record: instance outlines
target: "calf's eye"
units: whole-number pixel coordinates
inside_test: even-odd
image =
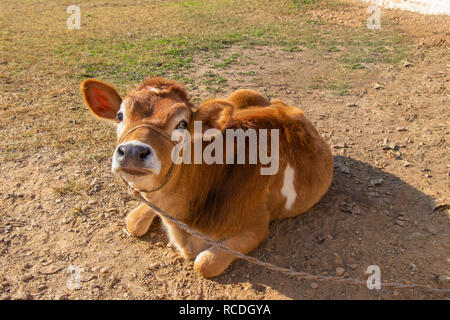
[[[123,121],[123,114],[122,112],[118,112],[116,115],[117,122],[118,121],[120,122]]]
[[[184,130],[188,127],[188,124],[186,120],[181,120],[183,121],[180,121],[177,125],[175,129],[179,129]]]

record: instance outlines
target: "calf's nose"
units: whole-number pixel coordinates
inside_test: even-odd
[[[143,161],[147,159],[151,154],[151,149],[147,146],[143,145],[127,144],[121,144],[117,149],[117,157],[119,161],[131,160],[132,161]]]

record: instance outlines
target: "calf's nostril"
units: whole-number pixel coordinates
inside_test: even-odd
[[[124,156],[125,154],[125,150],[123,146],[120,146],[117,151],[120,156]]]
[[[143,160],[144,159],[148,156],[149,156],[151,152],[149,148],[146,148],[142,149],[139,153],[139,158]]]

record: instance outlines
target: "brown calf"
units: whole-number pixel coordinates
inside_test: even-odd
[[[123,100],[113,87],[96,79],[85,80],[81,85],[84,100],[95,116],[117,123],[118,145],[114,153],[112,170],[123,178],[130,187],[162,209],[191,227],[237,251],[247,253],[257,247],[267,234],[270,220],[296,216],[308,210],[325,194],[331,182],[333,167],[332,155],[328,146],[299,108],[287,106],[280,101],[268,101],[259,93],[249,90],[238,90],[225,100],[210,100],[203,103],[195,110],[182,86],[176,82],[160,78],[146,79],[136,90],[130,92]],[[227,149],[224,145],[225,156],[214,164],[195,164],[183,163],[174,165],[172,151],[177,141],[171,141],[172,132],[190,133],[194,138],[184,142],[195,145],[194,121],[200,121],[203,133],[210,128],[224,134],[227,129],[278,129],[279,154],[278,172],[271,175],[262,175],[260,170],[264,164],[226,164]],[[209,247],[203,240],[193,237],[163,218],[170,240],[179,250],[186,259],[195,259],[194,268],[207,277],[218,276],[228,267],[235,257],[214,247]],[[129,213],[126,220],[128,231],[135,236],[142,236],[147,232],[156,214],[144,203]],[[250,154],[246,149],[245,159],[249,160]],[[201,140],[202,149],[209,144]],[[267,151],[273,155],[275,150],[271,147]],[[250,138],[244,143],[247,149]],[[275,137],[269,134],[269,141]],[[185,148],[179,154],[184,155]],[[231,148],[237,150],[236,144]]]

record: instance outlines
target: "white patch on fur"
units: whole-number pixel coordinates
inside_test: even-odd
[[[281,189],[281,193],[286,199],[286,201],[285,208],[289,210],[291,209],[297,197],[297,193],[295,189],[294,182],[295,172],[293,168],[288,164],[287,165],[284,172],[284,174],[283,185]]]
[[[151,90],[150,91],[155,93],[158,94],[160,93],[160,90],[157,88],[149,86],[147,86],[147,89]]]

